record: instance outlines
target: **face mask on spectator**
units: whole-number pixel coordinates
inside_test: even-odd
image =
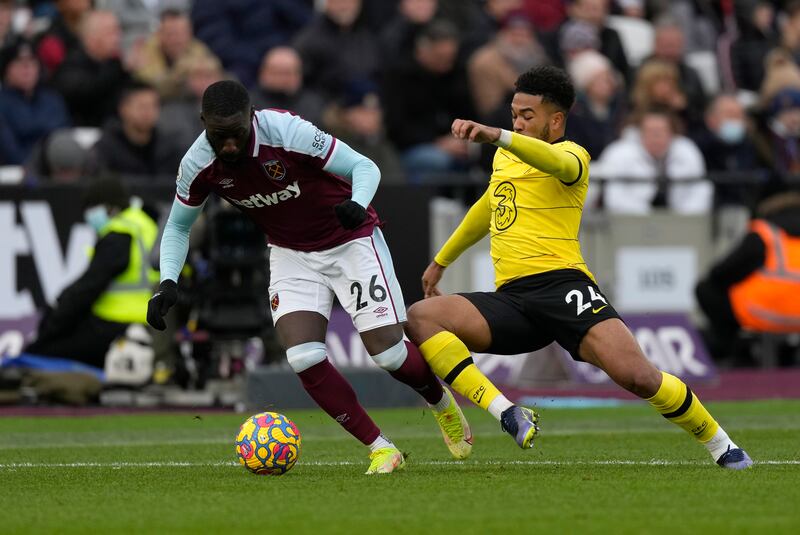
[[[746,132],[746,128],[743,121],[730,119],[728,120],[723,120],[717,132],[718,137],[725,143],[731,145],[738,144],[744,139]]]
[[[98,234],[102,228],[108,223],[110,218],[106,207],[102,205],[98,205],[87,209],[84,212],[84,219]]]

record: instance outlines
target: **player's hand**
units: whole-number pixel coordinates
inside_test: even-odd
[[[335,213],[341,224],[345,229],[351,230],[356,228],[364,222],[367,217],[367,210],[362,206],[351,199],[345,201],[334,206]]]
[[[496,127],[491,127],[472,121],[460,119],[455,119],[451,126],[451,131],[454,137],[458,139],[466,140],[478,143],[493,143],[499,139],[501,133],[501,129]]]
[[[425,298],[442,295],[441,291],[439,290],[437,286],[443,274],[445,267],[440,265],[434,261],[432,261],[422,275],[422,282],[424,297]]]
[[[161,331],[165,330],[166,326],[163,318],[171,307],[176,303],[178,294],[176,282],[169,279],[166,279],[160,283],[159,289],[150,299],[148,303],[147,316],[147,322],[154,328]]]

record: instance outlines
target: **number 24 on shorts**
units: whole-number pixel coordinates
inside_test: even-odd
[[[369,297],[375,302],[383,302],[387,297],[387,290],[382,286],[377,283],[378,275],[372,275],[368,289]],[[355,281],[351,284],[350,289],[351,295],[356,295],[356,310],[360,310],[368,306],[368,302],[362,299],[364,293],[362,283]]]
[[[574,289],[567,293],[565,300],[568,304],[576,300],[577,310],[576,315],[580,315],[591,307],[594,314],[599,312],[604,308],[608,306],[606,299],[598,293],[595,290],[592,286],[587,286],[589,297],[589,302],[584,303],[584,294],[581,290]],[[604,304],[596,308],[593,308],[593,301],[600,301]]]

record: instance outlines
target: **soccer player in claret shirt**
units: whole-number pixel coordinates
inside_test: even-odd
[[[450,391],[442,387],[415,346],[402,339],[406,313],[403,298],[375,210],[369,205],[380,181],[380,171],[373,162],[295,114],[279,110],[253,110],[246,88],[235,81],[223,81],[210,85],[202,97],[202,118],[205,128],[181,161],[177,179],[177,193],[163,235],[160,250],[161,284],[148,305],[148,322],[157,329],[165,329],[163,317],[177,299],[177,279],[187,254],[190,229],[211,192],[223,198],[250,217],[268,237],[271,249],[269,297],[276,328],[289,362],[305,389],[321,408],[370,449],[370,464],[367,474],[386,473],[405,467],[404,455],[378,428],[358,402],[355,392],[327,358],[325,344],[328,319],[335,295],[351,316],[365,346],[375,362],[398,380],[414,388],[430,405],[453,457],[461,459],[470,455],[472,434]]]
[[[408,331],[435,373],[461,394],[490,412],[523,449],[531,446],[538,431],[538,416],[530,409],[514,405],[473,365],[470,351],[513,355],[536,350],[556,341],[577,360],[588,362],[605,371],[617,384],[649,402],[664,417],[686,430],[705,446],[719,466],[738,470],[753,465],[747,454],[734,443],[683,381],[657,369],[647,360],[633,336],[598,287],[580,252],[579,227],[589,176],[589,155],[582,147],[564,138],[565,124],[576,94],[565,71],[548,65],[524,73],[518,78],[511,108],[514,132],[458,119],[451,126],[455,138],[497,145],[489,186],[429,265],[422,278],[426,298],[409,309]],[[488,233],[496,275],[496,291],[442,296],[436,287],[447,265]]]

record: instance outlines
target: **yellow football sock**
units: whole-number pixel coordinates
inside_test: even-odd
[[[463,342],[452,333],[446,330],[435,335],[419,346],[420,351],[435,374],[449,384],[457,392],[477,405],[486,410],[500,392],[482,372],[475,365],[468,349]]]
[[[666,418],[691,434],[701,443],[708,442],[715,434],[719,428],[719,425],[701,403],[688,386],[675,376],[662,371],[662,383],[656,394],[647,400],[653,407]]]

